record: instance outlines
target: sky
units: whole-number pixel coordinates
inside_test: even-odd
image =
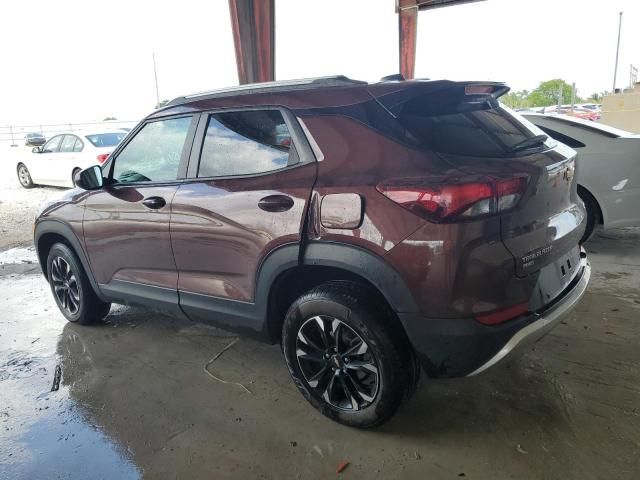
[[[238,84],[227,0],[134,1],[38,0],[11,0],[2,4],[0,19],[0,126],[90,121],[112,116],[122,120],[137,120],[150,113],[156,102],[152,57],[155,51],[161,99]],[[535,88],[541,81],[559,77],[577,84],[578,94],[584,96],[612,88],[619,11],[624,11],[617,87],[628,84],[630,64],[640,65],[640,1],[634,0],[488,0],[482,2],[420,12],[418,23],[416,78],[505,81],[515,90]],[[393,0],[276,0],[276,80],[338,74],[370,81],[398,72],[398,29]]]

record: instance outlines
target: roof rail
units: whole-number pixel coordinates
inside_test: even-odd
[[[356,85],[367,84],[367,82],[358,80],[351,79],[343,75],[330,76],[278,81],[248,84],[214,90],[191,94],[175,98],[169,102],[166,106],[173,106],[182,104],[190,101],[237,95],[242,95],[266,92],[294,90],[324,87]]]

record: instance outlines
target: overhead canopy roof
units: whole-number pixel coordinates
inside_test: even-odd
[[[239,80],[240,84],[274,81],[275,75],[275,0],[228,0],[229,4]],[[399,22],[399,72],[407,79],[413,78],[414,74],[417,28],[417,14],[419,10],[426,10],[469,3],[484,0],[394,0]],[[356,18],[352,21],[361,21]]]
[[[408,8],[414,8],[416,7],[420,10],[424,10],[431,9],[448,6],[452,6],[458,4],[470,3],[483,0],[397,0],[396,7],[397,10]]]

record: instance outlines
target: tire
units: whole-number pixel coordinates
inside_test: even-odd
[[[106,317],[109,312],[111,304],[100,300],[95,293],[79,260],[74,252],[66,245],[62,243],[55,243],[50,250],[47,259],[47,275],[51,290],[57,305],[61,312],[69,322],[85,325],[99,322]]]
[[[25,189],[33,188],[34,184],[27,168],[23,163],[19,163],[17,167],[17,172],[19,181],[22,187],[27,188]]]
[[[282,340],[283,354],[294,383],[306,399],[319,411],[332,420],[351,427],[370,428],[378,426],[390,419],[402,404],[415,390],[420,372],[411,347],[403,331],[387,307],[376,299],[376,295],[365,287],[355,283],[343,281],[331,281],[314,288],[296,300],[287,312],[283,325]]]
[[[579,243],[582,244],[586,243],[593,235],[595,230],[596,225],[600,222],[600,211],[596,201],[590,193],[580,188],[578,191],[580,197],[584,203],[587,214],[587,224],[583,235]]]

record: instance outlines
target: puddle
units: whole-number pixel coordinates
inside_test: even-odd
[[[60,367],[60,353],[57,349],[61,330],[67,324],[56,309],[46,283],[37,276],[24,276],[16,279],[0,278],[0,302],[3,314],[0,320],[0,479],[60,478],[71,479],[104,478],[131,479],[142,478],[142,473],[132,460],[130,452],[121,443],[115,442],[98,426],[92,421],[86,406],[78,403],[71,394],[71,386],[65,383],[65,372]],[[2,252],[2,260],[25,261],[34,256],[33,249],[23,249]]]

